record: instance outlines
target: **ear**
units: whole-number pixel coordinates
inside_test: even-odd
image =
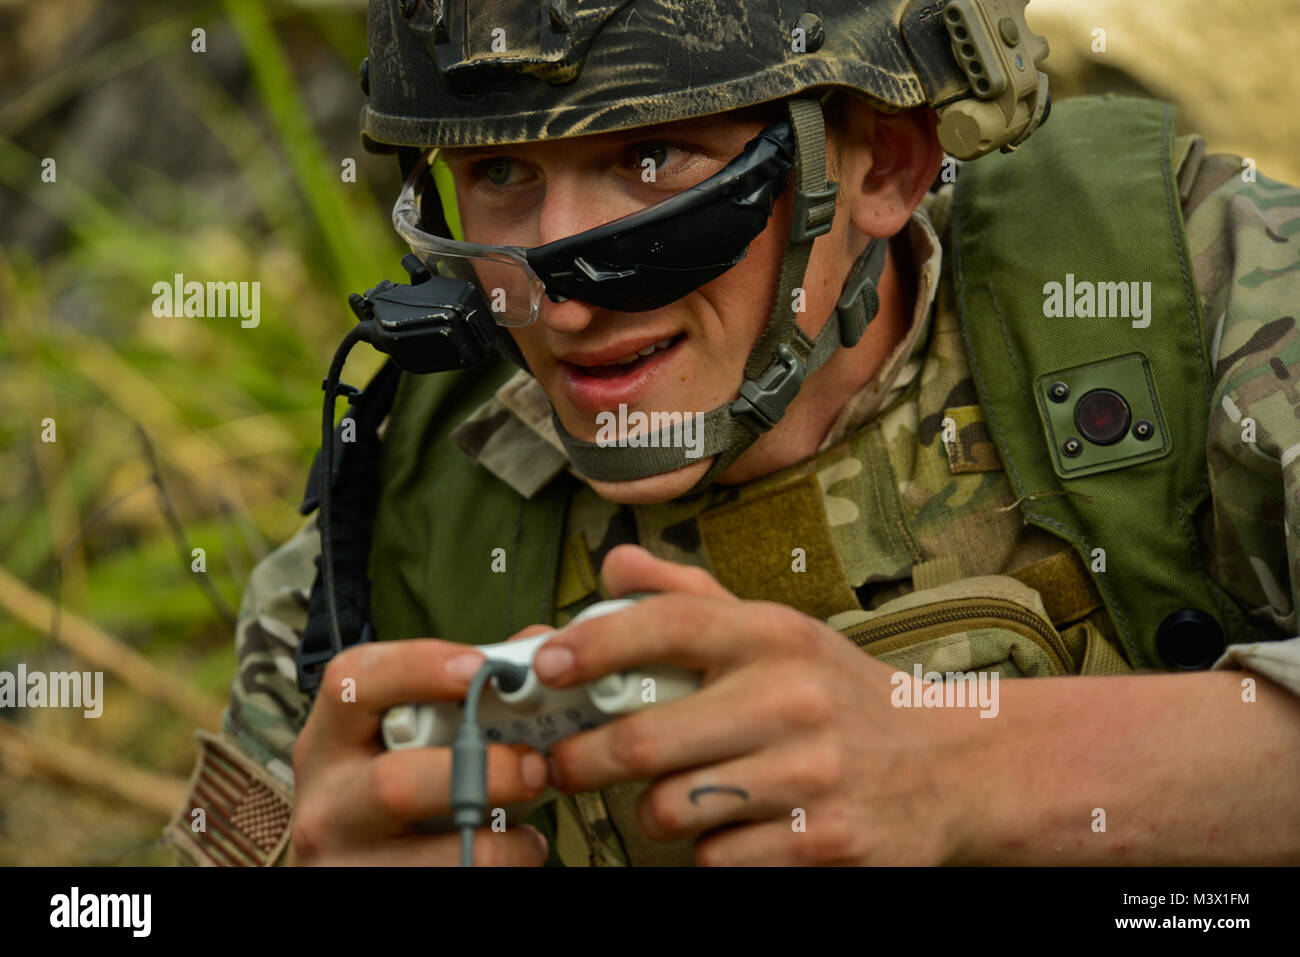
[[[889,238],[901,231],[938,174],[942,163],[943,153],[937,138],[937,114],[930,108],[919,108],[900,113],[883,113],[856,96],[845,94],[839,122],[834,134],[839,150],[840,198],[850,212],[850,221],[858,232],[876,238]]]

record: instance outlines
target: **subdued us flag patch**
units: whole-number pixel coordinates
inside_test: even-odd
[[[196,732],[200,748],[199,760],[190,780],[187,801],[165,828],[167,837],[198,864],[209,866],[269,866],[275,864],[287,846],[291,834],[292,802],[288,789],[219,736],[201,730]]]

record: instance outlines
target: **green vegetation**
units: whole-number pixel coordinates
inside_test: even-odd
[[[229,0],[178,13],[167,3],[134,3],[96,49],[76,57],[49,48],[30,76],[3,78],[19,90],[0,99],[0,210],[8,220],[37,206],[54,239],[32,245],[23,231],[6,236],[0,254],[0,388],[8,414],[0,418],[0,568],[71,613],[89,620],[214,702],[223,702],[234,664],[230,614],[252,564],[300,526],[295,508],[318,437],[320,379],[332,348],[351,321],[345,297],[399,271],[400,247],[388,224],[387,197],[396,187],[391,159],[365,157],[355,132],[322,131],[313,114],[341,90],[352,118],[363,102],[354,73],[365,51],[364,5],[300,8],[293,4]],[[90,722],[68,712],[13,712],[0,716],[0,863],[168,863],[171,857],[157,846],[161,812],[23,767],[16,741],[51,749],[70,744],[180,781],[192,763],[191,720],[123,684],[109,672],[104,717]],[[188,279],[261,282],[261,324],[242,329],[237,318],[158,318],[152,313],[152,285],[181,273]],[[70,653],[20,610],[0,600],[0,670],[97,668]],[[170,136],[177,145],[166,162],[142,148],[106,168],[71,119],[88,113],[146,144]],[[203,548],[213,597],[200,588],[189,566],[191,548]],[[380,362],[362,351],[349,363],[348,381],[363,383]],[[169,528],[158,479],[179,522],[184,543]],[[357,183],[343,182],[341,167],[348,156],[356,160]],[[192,51],[192,29],[205,29],[206,52]],[[55,182],[41,180],[46,156],[57,162]],[[90,5],[86,20],[121,5]],[[55,442],[41,440],[53,418]]]

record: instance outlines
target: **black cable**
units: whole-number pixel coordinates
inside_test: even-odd
[[[322,386],[325,393],[322,417],[321,469],[318,478],[318,495],[320,507],[321,571],[327,608],[331,646],[334,656],[343,650],[334,582],[331,493],[333,479],[334,445],[334,412],[343,366],[350,351],[357,342],[368,341],[368,327],[364,322],[352,328],[344,338],[336,351]]]

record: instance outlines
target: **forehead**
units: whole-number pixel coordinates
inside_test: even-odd
[[[752,136],[760,129],[785,118],[787,114],[782,103],[772,102],[699,117],[599,134],[495,146],[444,148],[439,151],[448,159],[489,154],[512,153],[522,155],[536,152],[581,153],[650,140],[679,138],[720,142],[732,139],[739,135]]]

